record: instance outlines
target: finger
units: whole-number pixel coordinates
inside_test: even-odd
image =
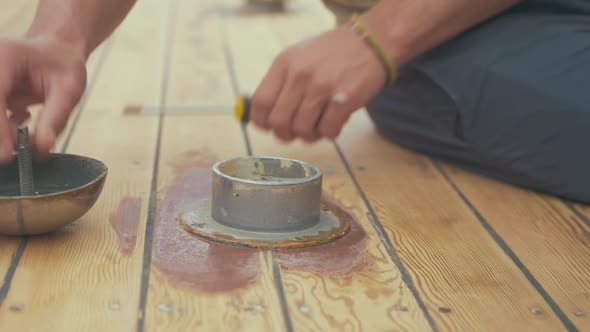
[[[14,153],[14,143],[10,129],[7,116],[4,99],[0,94],[0,163],[4,163],[12,160]]]
[[[54,145],[57,137],[65,127],[67,120],[72,111],[80,99],[84,88],[80,85],[72,84],[68,85],[60,84],[51,87],[45,102],[44,109],[40,112],[35,135],[35,146],[38,152],[42,155],[48,153]]]
[[[293,119],[305,96],[307,82],[311,76],[311,71],[303,69],[293,69],[287,76],[287,82],[282,90],[276,103],[268,117],[268,122],[277,137],[283,141],[289,142],[293,140],[296,136],[293,131]]]
[[[258,127],[264,129],[270,129],[267,119],[275,104],[278,98],[286,77],[286,55],[280,55],[274,62],[253,95],[252,100],[252,108],[250,117],[252,122]]]
[[[8,109],[14,112],[25,109],[30,106],[33,105],[40,103],[42,100],[39,98],[35,96],[31,95],[27,95],[25,96],[21,96],[8,98],[7,105]]]
[[[318,140],[319,136],[317,132],[316,127],[325,108],[328,104],[331,93],[332,85],[330,82],[323,82],[319,81],[308,85],[305,97],[296,113],[293,122],[293,130],[295,134],[303,139],[307,144]]]
[[[317,127],[318,132],[321,137],[332,139],[336,138],[340,133],[344,125],[351,115],[357,108],[354,104],[350,102],[346,96],[351,95],[346,92],[338,92],[331,100]]]

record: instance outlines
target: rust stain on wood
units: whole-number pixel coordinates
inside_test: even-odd
[[[130,256],[133,252],[135,248],[137,240],[137,230],[140,219],[141,211],[142,199],[133,197],[125,197],[120,203],[115,212],[111,214],[110,221],[111,224],[118,237],[119,247],[123,255]]]
[[[195,207],[195,202],[209,197],[211,189],[211,167],[218,159],[215,155],[206,150],[194,150],[185,153],[177,158],[174,167],[174,179],[159,198],[154,232],[153,253],[154,264],[166,278],[177,285],[197,291],[210,293],[227,292],[247,287],[256,281],[259,273],[259,257],[257,251],[211,243],[202,240],[187,232],[179,226],[176,220],[180,213],[189,211]]]
[[[362,227],[348,210],[326,195],[322,195],[322,204],[329,208],[337,214],[339,218],[346,218],[350,224],[350,230],[348,234],[341,238],[327,244],[313,247],[278,251],[279,262],[284,269],[305,270],[328,275],[349,275],[366,270],[372,265],[372,260],[367,254],[366,243],[367,235]]]

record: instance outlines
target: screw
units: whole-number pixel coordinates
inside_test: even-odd
[[[119,311],[121,308],[121,306],[119,302],[113,302],[109,303],[109,309],[113,311]]]
[[[307,314],[311,313],[312,310],[309,306],[305,305],[301,305],[300,309],[302,313]]]
[[[28,126],[19,126],[17,133],[17,154],[19,170],[20,184],[21,196],[30,196],[35,194],[33,178],[32,161],[32,151],[29,138]]]
[[[24,309],[24,305],[19,303],[14,303],[16,304],[12,304],[9,309],[14,312],[22,312]]]
[[[254,314],[264,312],[265,310],[264,306],[263,306],[259,304],[253,304],[246,308],[246,311],[250,312]]]
[[[169,304],[162,303],[157,305],[157,309],[161,312],[170,312],[172,309],[171,305]]]

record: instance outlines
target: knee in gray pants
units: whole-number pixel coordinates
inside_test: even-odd
[[[470,110],[460,110],[450,96],[436,83],[422,72],[412,67],[408,67],[401,70],[397,83],[385,90],[370,103],[367,108],[374,123],[382,135],[401,145],[438,158],[483,175],[539,191],[583,202],[590,203],[590,152],[586,146],[590,141],[590,110],[583,110],[572,103],[565,104],[522,82],[508,78],[497,77],[491,90],[482,95],[487,101],[481,108]],[[510,101],[502,100],[511,95],[518,97]]]

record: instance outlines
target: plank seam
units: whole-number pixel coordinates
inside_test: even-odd
[[[277,289],[280,301],[281,309],[284,318],[286,331],[289,332],[293,332],[293,325],[291,320],[285,292],[283,285],[281,272],[276,253],[273,249],[270,253],[271,254],[272,264],[273,277],[276,289]]]
[[[285,293],[282,281],[282,277],[276,255],[274,251],[271,251],[272,270],[274,282],[278,295],[286,331],[289,332],[293,332],[293,326],[289,311]],[[219,27],[223,42],[223,51],[228,69],[233,91],[236,97],[239,93],[239,88],[236,70],[235,69],[234,60],[228,44],[228,34],[226,26],[222,23],[222,19],[219,17]],[[246,124],[242,124],[241,127],[243,137],[248,156],[253,156],[251,141],[247,129]],[[265,251],[265,258],[268,253],[268,251]]]
[[[114,35],[108,41],[104,49],[101,51],[99,59],[91,80],[78,106],[78,111],[74,118],[72,125],[60,150],[61,153],[65,153],[69,145],[73,133],[76,128],[87,101],[95,86],[101,71],[103,65],[109,53]],[[9,293],[12,281],[30,239],[30,236],[25,236],[21,241],[12,259],[0,290],[0,308]]]
[[[433,331],[437,332],[438,328],[419,293],[415,285],[411,276],[399,256],[396,249],[379,219],[367,196],[363,190],[342,150],[336,141],[334,141],[334,146],[347,172],[351,178],[361,198],[369,213],[370,218],[368,218],[379,239],[384,246],[388,255],[399,271],[403,281],[411,292],[416,300],[419,307],[423,313],[428,323]]]
[[[232,86],[232,91],[234,92],[234,96],[237,96],[239,93],[239,88],[238,83],[237,74],[235,70],[234,60],[228,44],[228,34],[227,29],[222,19],[218,15],[218,23],[223,44],[223,51],[226,63],[228,67],[230,77],[230,81]]]
[[[237,75],[235,68],[234,61],[232,54],[229,49],[228,40],[227,30],[224,24],[222,24],[222,18],[218,22],[220,31],[223,41],[223,52],[226,64],[228,68],[230,79],[234,96],[238,96],[240,92],[239,91]],[[242,133],[248,156],[252,156],[252,146],[247,131],[246,124],[242,124],[241,127]]]
[[[158,118],[158,125],[155,145],[153,169],[146,227],[144,237],[144,247],[140,288],[140,294],[137,324],[137,331],[143,332],[145,325],[145,312],[149,287],[150,276],[152,261],[152,251],[155,219],[157,213],[158,183],[162,136],[165,117],[164,109],[166,105],[171,61],[176,12],[176,1],[170,1],[168,9],[169,11],[167,21],[165,26],[162,73],[162,83],[160,93],[160,110]]]
[[[576,327],[559,306],[548,293],[509,246],[466,196],[443,168],[439,162],[431,158],[430,160],[438,171],[476,217],[482,226],[501,248],[504,252],[513,262],[517,266],[521,272],[543,298],[557,316],[568,331],[579,331]]]
[[[8,270],[5,276],[3,283],[2,288],[0,288],[0,307],[1,307],[9,292],[12,280],[16,272],[16,270],[23,255],[26,247],[29,241],[29,237],[25,237],[20,243],[12,259]]]
[[[565,199],[562,199],[562,201],[573,213],[589,227],[590,227],[590,219],[587,217],[578,209],[570,202]]]

